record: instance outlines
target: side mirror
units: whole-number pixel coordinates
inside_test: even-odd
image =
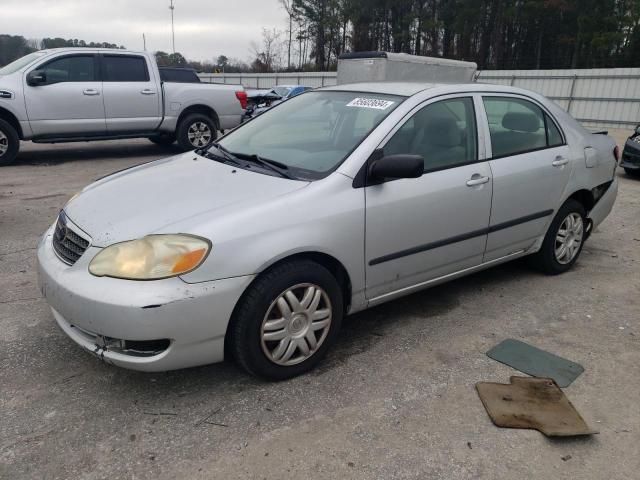
[[[46,83],[46,72],[43,70],[33,70],[27,74],[26,80],[29,86],[37,86]]]
[[[373,161],[370,166],[369,171],[369,176],[376,180],[391,179],[414,178],[418,178],[422,176],[424,172],[424,159],[421,155],[398,154],[381,157]]]

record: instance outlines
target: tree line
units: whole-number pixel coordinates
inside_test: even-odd
[[[0,66],[3,66],[23,56],[38,50],[45,49],[71,47],[113,48],[117,48],[124,49],[124,46],[119,45],[106,42],[87,42],[83,40],[73,39],[54,38],[32,39],[27,39],[23,36],[19,36],[0,34]]]
[[[287,46],[287,68],[302,69],[309,61],[317,71],[335,69],[337,58],[343,52],[379,50],[475,61],[482,69],[595,68],[640,66],[640,0],[279,0],[288,17]]]

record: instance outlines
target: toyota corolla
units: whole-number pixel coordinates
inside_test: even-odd
[[[38,258],[41,288],[61,329],[74,341],[109,364],[145,371],[169,370],[217,362],[231,354],[249,373],[281,380],[307,371],[319,362],[335,340],[344,316],[455,278],[527,255],[546,274],[559,274],[573,267],[591,231],[609,214],[617,194],[617,149],[611,137],[590,133],[554,103],[537,94],[507,86],[403,83],[379,83],[342,85],[308,92],[292,99],[234,130],[207,148],[117,172],[90,185],[69,201],[39,243]]]

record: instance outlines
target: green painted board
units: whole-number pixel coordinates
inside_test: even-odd
[[[585,369],[580,365],[520,341],[513,339],[507,339],[497,345],[487,352],[487,356],[497,361],[507,365],[531,376],[543,378],[550,378],[554,379],[558,386],[562,388],[568,387]]]

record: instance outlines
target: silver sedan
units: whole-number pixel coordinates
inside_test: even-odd
[[[41,241],[38,251],[40,284],[59,326],[77,343],[107,363],[148,372],[175,369],[221,361],[227,353],[253,374],[277,380],[297,375],[317,365],[335,340],[344,316],[443,282],[524,256],[548,275],[563,273],[574,265],[590,232],[609,214],[617,194],[617,149],[612,138],[587,131],[556,104],[535,93],[516,88],[475,84],[362,83],[315,90],[292,99],[234,130],[210,147],[118,172],[89,185],[69,201]]]

